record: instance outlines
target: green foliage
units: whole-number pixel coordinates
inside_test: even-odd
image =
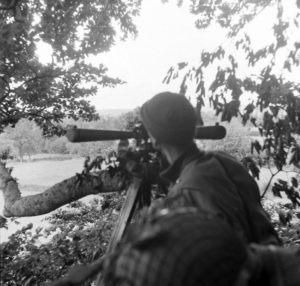
[[[282,193],[285,193],[286,197],[291,200],[293,208],[295,208],[298,206],[300,206],[300,195],[298,191],[297,192],[298,182],[297,180],[294,176],[291,181],[292,183],[290,186],[287,181],[280,179],[277,180],[272,187],[272,191],[273,195],[278,197],[282,197]]]
[[[80,263],[86,263],[90,262],[104,254],[108,242],[115,222],[117,217],[114,207],[118,207],[121,203],[122,199],[119,195],[108,195],[102,203],[96,198],[90,204],[86,204],[79,202],[73,202],[67,208],[59,210],[52,215],[48,220],[51,222],[51,226],[44,229],[40,227],[32,231],[32,224],[25,227],[11,236],[9,241],[4,243],[0,244],[1,261],[0,268],[1,274],[0,285],[43,285],[43,283],[55,280],[61,277],[66,273],[70,266]],[[43,239],[47,239],[47,243],[42,243]]]
[[[22,119],[13,127],[9,127],[5,129],[4,133],[0,135],[0,140],[1,144],[4,148],[9,149],[14,157],[18,157],[22,162],[24,155],[28,155],[29,157],[33,154],[35,154],[41,151],[42,147],[44,141],[42,137],[42,132],[40,128],[33,122],[26,119]]]
[[[4,146],[1,146],[0,153],[0,160],[1,160],[5,161],[9,159],[13,159],[13,156],[11,155],[11,151],[10,147],[6,146],[8,147]]]
[[[70,143],[65,136],[55,136],[44,138],[41,130],[34,122],[27,119],[22,119],[13,127],[6,127],[0,137],[0,152],[6,152],[10,149],[10,154],[16,158],[23,159],[24,155],[30,156],[37,153],[72,154],[82,156],[93,156],[100,155],[105,156],[114,149],[117,148],[116,142],[104,141],[100,142]],[[119,117],[103,116],[95,121],[85,122],[84,120],[80,119],[76,121],[72,119],[65,120],[60,124],[62,131],[69,127],[68,126],[77,124],[78,128],[117,130],[128,128],[136,123],[138,110],[137,110],[118,116]]]
[[[140,118],[140,108],[137,108],[129,112],[122,114],[118,119],[118,120],[120,124],[120,130],[133,130],[136,125],[137,124],[141,121]]]
[[[290,203],[283,200],[276,201],[274,199],[270,200],[263,200],[262,203],[264,208],[268,213],[275,228],[279,236],[282,241],[284,246],[290,248],[299,247],[300,243],[299,220],[299,210],[293,208]]]
[[[21,118],[32,119],[39,125],[43,127],[46,134],[58,133],[50,127],[65,118],[92,120],[99,117],[95,109],[86,99],[88,96],[95,95],[99,86],[114,86],[123,82],[119,79],[110,77],[107,72],[107,68],[101,64],[97,67],[87,63],[86,59],[90,56],[109,51],[115,40],[119,36],[123,39],[138,34],[132,20],[139,12],[140,0],[120,1],[93,1],[38,1],[0,0],[0,131],[9,124],[15,125]],[[40,63],[36,50],[39,44],[48,45],[51,59],[49,63]]]
[[[47,145],[45,147],[46,150],[51,153],[61,154],[65,154],[69,153],[67,146],[68,142],[66,138],[64,137],[58,137],[51,139],[46,143]],[[50,144],[47,144],[48,142]]]
[[[297,137],[300,133],[299,125],[300,115],[300,87],[299,82],[291,81],[291,75],[299,71],[300,44],[297,36],[300,16],[299,1],[266,0],[254,1],[200,0],[202,1],[187,1],[190,5],[190,11],[197,18],[196,26],[200,29],[219,26],[227,37],[228,45],[223,44],[212,51],[202,51],[200,63],[192,63],[182,62],[170,68],[163,82],[168,84],[172,80],[180,77],[179,91],[189,97],[193,96],[197,102],[197,115],[201,119],[201,108],[207,101],[214,110],[220,121],[231,122],[234,117],[239,117],[245,126],[250,121],[262,135],[261,140],[254,140],[250,142],[252,155],[258,156],[270,166],[276,166],[277,170],[281,171],[287,163],[299,167],[299,153],[300,147],[297,142]],[[268,12],[277,16],[271,18],[270,41],[267,45],[259,48],[253,42],[254,36],[249,27],[261,13]],[[257,163],[248,156],[245,165],[250,166],[254,176],[258,178]],[[282,62],[282,54],[286,54],[286,59]],[[245,104],[245,97],[249,97],[248,103]],[[215,71],[215,77],[210,75]]]
[[[256,164],[256,162],[250,157],[244,157],[241,162],[242,162],[242,163],[252,175],[252,176],[258,180],[259,180],[259,177],[260,171]]]

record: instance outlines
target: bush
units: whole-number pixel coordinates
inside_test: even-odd
[[[55,280],[61,277],[66,273],[70,266],[80,263],[89,263],[104,254],[114,226],[117,216],[117,211],[112,207],[120,205],[121,195],[110,195],[104,201],[109,201],[103,205],[107,206],[103,208],[98,199],[89,204],[78,202],[72,203],[65,208],[57,211],[47,219],[51,222],[51,226],[45,229],[39,228],[32,232],[32,224],[25,227],[11,236],[8,242],[0,244],[1,261],[0,270],[1,274],[0,285],[14,286],[18,285],[22,286],[43,285],[43,283]],[[41,243],[42,239],[47,239],[47,243]]]

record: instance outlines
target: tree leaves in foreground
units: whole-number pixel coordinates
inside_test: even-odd
[[[282,197],[282,193],[286,193],[285,194],[287,197],[292,203],[294,208],[300,206],[300,195],[297,189],[298,185],[298,183],[297,179],[293,177],[291,180],[292,184],[289,185],[287,181],[280,179],[278,179],[275,183],[272,188],[272,193],[275,195],[273,196]]]
[[[96,198],[88,204],[80,202],[74,202],[67,207],[57,211],[46,219],[50,226],[33,228],[31,224],[14,233],[7,242],[0,244],[0,249],[2,262],[0,265],[1,274],[0,279],[0,285],[44,285],[46,281],[50,282],[63,276],[71,266],[80,264],[89,263],[104,254],[107,245],[115,222],[117,218],[117,212],[120,208],[123,198],[119,195],[107,195],[102,202]]]
[[[44,128],[45,134],[59,133],[60,130],[55,130],[50,128],[53,123],[58,123],[64,118],[92,120],[98,118],[95,108],[87,101],[87,97],[96,94],[99,86],[108,86],[112,87],[123,82],[119,79],[110,77],[107,72],[107,68],[101,64],[97,67],[85,61],[91,56],[106,52],[111,48],[118,36],[124,39],[137,34],[136,28],[133,22],[135,16],[139,13],[141,0],[119,1],[110,1],[106,0],[98,1],[91,0],[85,1],[73,1],[65,0],[61,1],[1,0],[0,7],[0,131],[9,124],[13,125],[22,118],[33,119],[36,123]],[[37,53],[37,49],[40,45],[46,49],[48,62],[42,64]]]
[[[295,136],[300,134],[299,122],[300,118],[300,84],[294,75],[300,72],[299,66],[300,60],[300,44],[298,35],[299,31],[300,9],[299,1],[267,0],[252,1],[202,0],[200,1],[178,1],[178,5],[188,4],[191,13],[195,15],[196,19],[195,25],[200,29],[206,29],[214,27],[220,27],[226,36],[226,41],[212,51],[201,50],[200,63],[192,63],[182,62],[170,68],[165,78],[164,84],[181,77],[180,92],[189,97],[193,97],[197,100],[196,111],[200,114],[202,105],[207,101],[222,121],[230,122],[233,117],[239,116],[244,126],[250,121],[259,131],[263,137],[263,145],[253,142],[252,149],[258,152],[263,151],[280,171],[286,163],[287,157],[291,155],[289,161],[296,166],[300,158],[295,151],[299,149],[297,145]],[[257,48],[253,40],[259,31],[251,32],[250,27],[263,13],[271,15],[265,23],[271,27],[265,37],[272,40],[264,46]],[[244,103],[248,97],[248,104]],[[212,75],[215,70],[215,76]]]

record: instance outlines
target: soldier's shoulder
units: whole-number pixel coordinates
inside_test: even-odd
[[[234,162],[238,162],[236,158],[235,158],[231,155],[224,151],[216,150],[208,150],[210,151],[205,151],[205,153],[207,156],[211,156],[219,158],[217,159],[221,159],[228,160]]]

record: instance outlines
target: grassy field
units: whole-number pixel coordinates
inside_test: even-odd
[[[83,158],[73,158],[75,159],[61,160],[57,161],[52,159],[53,160],[45,160],[21,163],[17,162],[8,164],[9,166],[13,167],[12,175],[17,178],[21,190],[24,195],[28,195],[31,187],[36,186],[36,191],[40,191],[40,189],[44,187],[48,187],[65,179],[69,177],[74,176],[76,172],[81,172],[83,168]],[[33,187],[32,191],[35,191]]]

